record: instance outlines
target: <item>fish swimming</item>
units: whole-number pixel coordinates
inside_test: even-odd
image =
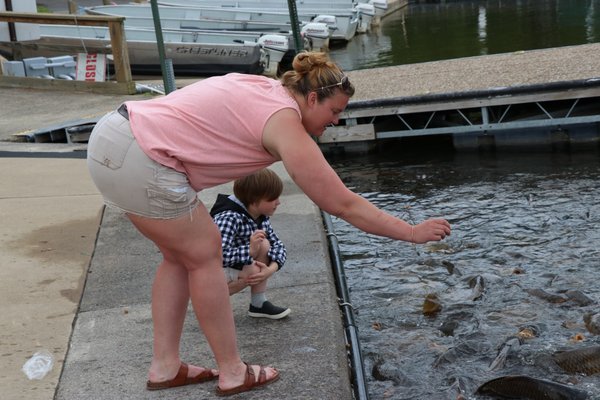
[[[571,373],[582,373],[588,375],[592,375],[600,373],[600,346],[593,346],[589,347],[579,348],[573,350],[561,351],[556,352],[552,355],[552,359],[565,371]]]
[[[500,346],[498,353],[496,357],[489,366],[489,370],[494,370],[503,367],[506,361],[507,357],[511,352],[513,353],[517,351],[522,343],[522,340],[518,337],[511,337]]]
[[[423,314],[428,316],[432,316],[439,312],[442,308],[441,302],[438,297],[435,293],[427,294],[423,304]]]
[[[567,297],[559,294],[555,294],[549,293],[541,289],[526,289],[527,293],[552,303],[562,303],[567,301],[568,299]]]
[[[481,298],[484,292],[485,288],[485,283],[483,279],[484,278],[479,275],[477,275],[469,281],[469,286],[473,289],[472,291],[471,300],[475,301]]]
[[[567,385],[561,384],[551,381],[525,376],[520,376],[502,376],[489,381],[481,385],[475,392],[477,394],[508,399],[548,400],[584,400],[589,398],[587,393]]]
[[[524,326],[516,335],[510,337],[503,343],[499,346],[497,355],[490,365],[488,370],[494,370],[503,367],[509,354],[512,353],[516,353],[525,340],[537,337],[539,334],[539,328],[532,325]]]
[[[600,313],[588,313],[583,316],[583,319],[587,330],[591,333],[596,335],[600,335]]]

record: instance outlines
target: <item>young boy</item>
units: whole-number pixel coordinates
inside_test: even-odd
[[[291,309],[274,305],[266,299],[267,279],[282,267],[286,260],[286,251],[285,247],[272,228],[269,219],[276,211],[283,188],[282,180],[272,170],[264,169],[249,176],[234,181],[233,190],[235,194],[228,196],[220,193],[210,213],[221,232],[224,270],[227,278],[230,295],[239,292],[247,286],[251,287],[251,302],[249,308],[249,316],[258,318],[281,319],[290,314]]]

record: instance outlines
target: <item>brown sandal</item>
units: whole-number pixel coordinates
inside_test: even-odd
[[[248,391],[255,388],[265,386],[274,382],[279,379],[279,373],[276,369],[274,376],[269,379],[266,378],[266,371],[263,366],[260,366],[259,376],[257,381],[254,371],[252,367],[245,363],[246,367],[246,373],[244,382],[242,385],[232,388],[224,390],[217,386],[216,393],[219,396],[228,396]]]
[[[146,389],[151,390],[158,390],[171,388],[175,387],[201,383],[216,379],[218,378],[218,374],[214,374],[211,369],[206,369],[199,374],[193,377],[188,377],[188,365],[182,362],[176,376],[170,380],[159,382],[155,382],[147,381]]]

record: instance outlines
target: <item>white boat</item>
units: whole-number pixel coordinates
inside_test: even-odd
[[[355,7],[359,14],[359,22],[357,28],[357,33],[365,33],[370,31],[373,24],[373,20],[375,16],[375,9],[373,5],[368,3],[359,3],[355,5]]]
[[[162,5],[173,5],[191,7],[203,7],[210,6],[214,7],[247,8],[250,4],[250,8],[254,7],[253,4],[260,4],[263,8],[267,9],[272,6],[279,8],[288,8],[288,4],[287,0],[157,0],[157,4]],[[352,9],[356,1],[352,0],[333,0],[329,1],[317,0],[296,0],[295,4],[297,11],[306,8]]]
[[[369,4],[373,5],[375,10],[375,15],[378,17],[382,17],[386,15],[389,11],[391,9],[389,8],[387,0],[358,0],[358,3],[362,3]]]
[[[249,32],[177,31],[164,30],[162,34],[165,50],[165,57],[172,61],[175,74],[182,75],[217,75],[233,72],[273,75],[277,72],[281,60],[285,53],[289,51],[289,41],[287,36]],[[49,25],[39,24],[40,39],[18,43],[23,58],[42,56],[48,57],[63,55],[70,49],[72,54],[97,52],[110,53],[110,35],[107,27],[60,25]],[[161,74],[161,68],[155,31],[147,29],[126,28],[125,33],[132,73],[143,74]],[[11,44],[7,42],[0,42],[0,50],[11,51]]]
[[[335,17],[337,29],[331,34],[331,41],[348,41],[352,39],[356,33],[360,20],[360,11],[354,7],[350,1],[331,4],[339,5],[339,7],[325,3],[316,2],[308,4],[297,3],[297,9],[298,19],[306,21],[307,17],[311,21],[316,21],[320,20],[319,15],[327,15]],[[268,15],[272,13],[282,14],[289,21],[290,17],[287,1],[283,0],[244,0],[240,1],[230,0],[158,0],[158,4],[165,6],[189,9],[195,8],[204,9],[232,10],[232,12],[241,13],[263,14]]]
[[[292,26],[289,20],[289,14],[280,13],[252,12],[229,9],[223,10],[216,8],[195,8],[158,6],[158,10],[162,29],[181,30],[224,30],[235,31],[272,32],[291,34]],[[126,17],[125,26],[139,28],[154,29],[155,24],[152,9],[148,4],[141,5],[129,5],[97,6],[84,8],[85,12],[92,15],[115,15]],[[329,45],[329,40],[336,26],[335,19],[322,22],[306,22],[299,28],[305,39],[304,48],[311,49],[327,49]]]

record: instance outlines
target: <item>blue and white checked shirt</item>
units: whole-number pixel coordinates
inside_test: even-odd
[[[223,257],[223,266],[241,270],[244,265],[252,264],[253,260],[249,253],[250,237],[258,229],[264,230],[270,243],[270,249],[268,253],[269,260],[277,262],[279,269],[283,268],[287,255],[286,249],[283,243],[278,237],[274,231],[267,216],[261,216],[258,220],[254,221],[241,202],[234,195],[228,196],[223,194],[219,194],[215,203],[210,212],[221,233]]]

